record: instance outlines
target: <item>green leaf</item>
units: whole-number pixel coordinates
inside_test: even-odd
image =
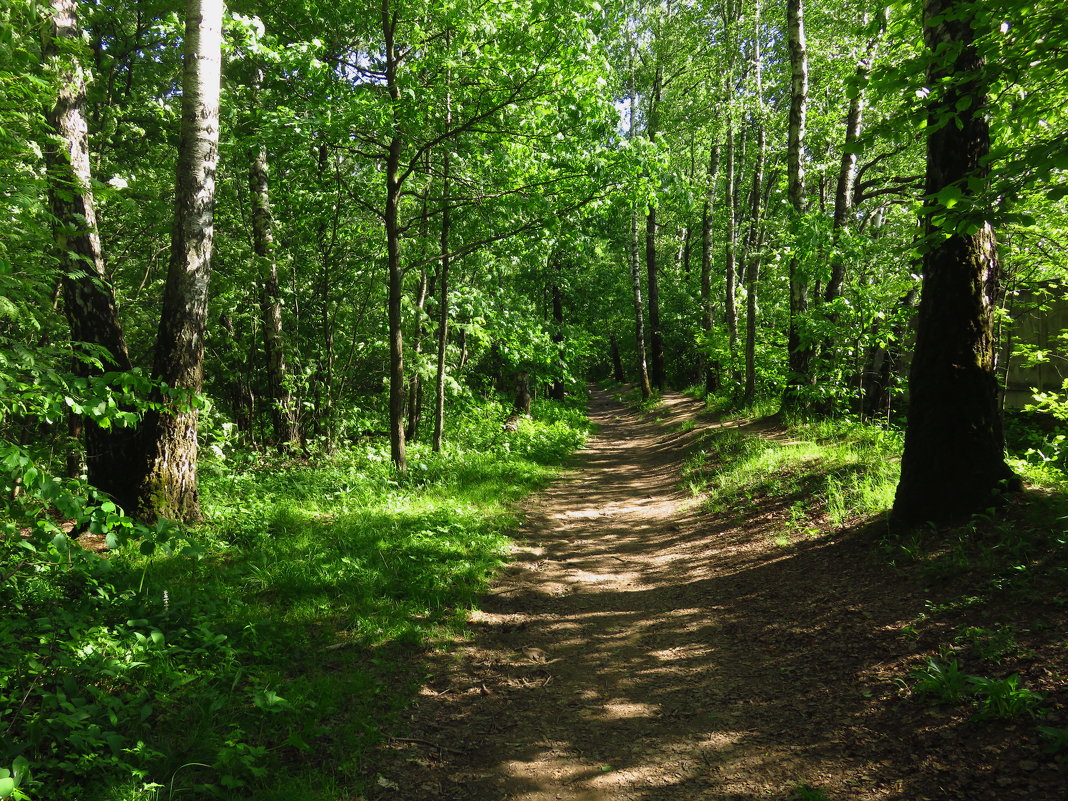
[[[948,209],[953,208],[963,197],[963,192],[959,186],[952,184],[945,187],[935,194],[935,198],[940,205]]]

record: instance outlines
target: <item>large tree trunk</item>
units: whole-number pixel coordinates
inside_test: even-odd
[[[787,0],[787,29],[791,69],[791,87],[788,135],[788,198],[792,207],[796,233],[804,211],[804,152],[808,95],[808,64],[802,0]],[[784,404],[795,407],[801,403],[801,390],[809,381],[811,354],[810,345],[802,340],[799,322],[808,310],[808,289],[799,260],[796,255],[791,258],[789,267],[790,301],[788,335],[788,362],[789,372]]]
[[[258,144],[250,164],[249,175],[252,210],[253,246],[259,265],[261,323],[263,330],[263,342],[267,373],[268,398],[273,428],[273,443],[280,447],[300,447],[300,436],[292,396],[286,384],[286,364],[283,333],[282,306],[274,244],[273,227],[269,191],[269,174],[266,145]],[[261,81],[257,75],[256,85]]]
[[[83,112],[86,82],[80,65],[59,42],[79,42],[81,35],[77,19],[75,0],[52,0],[51,30],[44,47],[44,59],[55,62],[59,88],[54,108],[47,115],[55,135],[46,148],[49,194],[54,221],[54,234],[60,261],[64,305],[73,343],[87,342],[105,349],[113,362],[104,369],[126,371],[132,368],[112,289],[107,278],[97,226],[91,180],[87,128]],[[83,432],[89,483],[112,496],[121,507],[132,512],[136,503],[141,448],[138,427],[104,429],[91,421],[71,420],[71,432]],[[76,371],[83,376],[100,373],[80,358],[75,364]]]
[[[178,158],[174,224],[172,230],[171,255],[156,346],[153,375],[172,388],[195,393],[202,389],[205,327],[212,248],[216,166],[218,157],[223,0],[189,0],[186,15],[181,133]],[[197,479],[197,409],[185,402],[146,416],[146,473],[140,492],[138,515],[147,519],[163,517],[189,522],[200,519]]]
[[[994,231],[988,222],[978,228],[946,208],[926,217],[922,292],[918,316],[917,339],[909,382],[909,408],[901,477],[894,504],[894,517],[907,522],[954,520],[996,504],[999,491],[1019,488],[1020,482],[1004,461],[1002,428],[997,406],[993,317],[1000,274]],[[933,91],[928,110],[926,191],[928,205],[937,204],[939,193],[950,187],[967,198],[976,196],[976,187],[988,178],[989,129],[985,117],[987,101],[982,59],[976,50],[972,25],[978,4],[969,0],[925,0],[925,41],[934,58],[928,75]]]
[[[645,260],[647,273],[651,363],[651,382],[656,389],[663,390],[665,383],[665,368],[663,348],[663,340],[660,319],[659,281],[656,254],[656,207],[650,207],[646,216]]]

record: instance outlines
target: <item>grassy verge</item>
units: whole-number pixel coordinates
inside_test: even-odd
[[[19,792],[34,800],[123,801],[206,798],[323,801],[359,797],[364,755],[388,730],[421,681],[420,652],[447,643],[505,554],[516,520],[514,502],[550,480],[557,464],[583,440],[587,425],[581,409],[543,402],[513,433],[501,430],[506,409],[483,405],[456,416],[447,452],[433,455],[424,444],[411,446],[409,475],[398,477],[390,467],[386,442],[360,441],[311,463],[283,462],[242,452],[202,465],[202,488],[207,523],[167,553],[158,548],[148,556],[132,545],[104,557],[72,551],[67,563],[56,557],[30,571],[20,565],[3,589],[5,603],[18,614],[2,624],[7,648],[0,661],[0,692],[6,732],[0,764],[21,774]]]
[[[692,493],[704,495],[711,510],[745,513],[758,501],[773,498],[788,505],[789,523],[782,535],[833,531],[861,517],[877,516],[889,509],[899,472],[900,434],[892,430],[844,421],[819,421],[782,428],[778,423],[735,426],[706,430],[684,469],[684,477]]]

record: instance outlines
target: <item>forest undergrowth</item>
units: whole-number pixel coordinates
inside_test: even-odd
[[[104,549],[104,533],[84,536],[74,545],[33,535],[29,526],[9,533],[23,546],[4,548],[2,602],[12,613],[1,621],[0,704],[3,722],[0,797],[41,801],[159,801],[185,798],[338,799],[358,787],[362,756],[382,735],[422,679],[419,655],[459,629],[467,610],[507,551],[508,533],[517,524],[515,502],[551,479],[558,464],[584,440],[588,423],[578,405],[542,401],[511,431],[501,427],[510,410],[497,402],[474,403],[453,415],[447,448],[439,455],[422,443],[412,443],[408,475],[398,476],[390,464],[388,442],[362,437],[314,458],[280,457],[218,444],[200,466],[206,523],[189,531],[135,538],[113,550]]]

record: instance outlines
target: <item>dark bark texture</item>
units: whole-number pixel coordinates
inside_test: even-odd
[[[563,295],[558,283],[554,283],[551,288],[553,311],[553,329],[552,340],[557,347],[559,355],[558,361],[562,363],[563,359],[562,349],[564,341],[563,326],[564,322],[563,307]],[[553,381],[550,391],[550,397],[555,400],[563,400],[565,396],[565,385],[562,379],[557,378]]]
[[[804,212],[804,154],[809,83],[806,37],[804,27],[802,0],[787,0],[787,23],[791,70],[791,96],[788,132],[788,197],[798,224]],[[788,338],[788,358],[789,372],[787,390],[784,396],[784,407],[797,409],[802,403],[802,389],[809,381],[811,357],[810,345],[802,339],[800,324],[808,309],[808,287],[798,258],[793,256],[789,265],[790,311]]]
[[[300,435],[292,396],[286,384],[286,364],[283,331],[282,306],[277,264],[274,253],[273,222],[270,206],[269,183],[269,172],[266,146],[259,145],[251,161],[249,174],[252,206],[253,240],[254,250],[260,265],[260,304],[264,351],[267,369],[267,384],[273,431],[273,444],[283,447],[287,446],[300,447]]]
[[[993,320],[999,268],[994,232],[990,224],[948,212],[938,223],[928,214],[916,347],[910,374],[908,419],[902,469],[893,511],[895,518],[907,522],[956,520],[994,504],[1001,490],[1019,488],[1019,481],[1004,462],[1002,425],[998,415]],[[987,179],[984,158],[989,150],[989,128],[984,116],[986,97],[982,61],[975,48],[972,22],[977,4],[966,0],[926,0],[924,8],[926,45],[935,57],[929,76],[931,86],[940,87],[929,105],[926,188],[929,203],[944,187],[958,186],[969,200],[976,179]]]
[[[83,111],[86,85],[82,69],[76,60],[60,52],[60,40],[77,41],[81,37],[74,0],[52,0],[51,28],[44,46],[44,59],[55,63],[59,89],[54,107],[46,115],[55,135],[45,149],[50,200],[54,221],[54,234],[60,261],[64,307],[73,343],[89,343],[103,348],[111,358],[108,370],[129,371],[131,364],[112,289],[107,277],[97,225],[91,182],[87,127]],[[110,495],[124,509],[131,512],[136,504],[141,445],[139,428],[103,428],[91,421],[71,420],[71,431],[84,433],[88,479],[91,484]],[[82,360],[75,360],[75,371],[86,377],[101,372]]]

